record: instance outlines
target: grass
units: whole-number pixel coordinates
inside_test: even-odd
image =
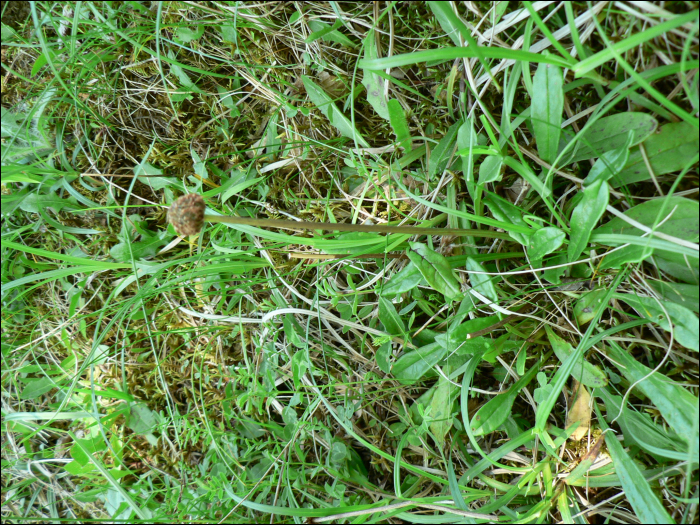
[[[7,3],[3,8],[2,45],[2,514],[5,521],[295,522],[558,522],[695,523],[698,519],[698,13],[695,3],[421,3],[201,3],[173,2]],[[326,222],[390,224],[492,230],[502,238],[279,231],[240,225],[208,224],[199,236],[179,238],[166,220],[168,206],[185,192],[203,195],[209,213]]]

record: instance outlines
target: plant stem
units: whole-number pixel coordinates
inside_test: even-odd
[[[305,221],[298,221],[274,219],[265,219],[225,216],[205,214],[203,220],[211,222],[283,229],[318,231],[338,231],[407,234],[412,235],[449,235],[470,236],[484,238],[495,238],[507,240],[513,240],[506,232],[485,230],[450,228],[433,228],[402,226],[374,225],[364,225],[341,223],[332,223]]]

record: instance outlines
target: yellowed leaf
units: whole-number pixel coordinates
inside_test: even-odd
[[[591,409],[591,397],[584,385],[574,380],[574,392],[571,397],[571,401],[569,404],[569,411],[566,420],[566,428],[579,421],[579,425],[571,436],[572,441],[580,441],[586,435],[590,427]]]

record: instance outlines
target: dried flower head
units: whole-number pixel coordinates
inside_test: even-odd
[[[197,194],[187,194],[176,200],[171,206],[168,213],[168,219],[178,234],[182,236],[194,235],[200,232],[204,222],[205,204],[203,198]]]

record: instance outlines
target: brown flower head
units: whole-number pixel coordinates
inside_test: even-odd
[[[176,200],[171,206],[168,213],[168,219],[178,234],[182,236],[194,235],[200,232],[204,222],[205,204],[203,198],[197,194],[187,194]]]

